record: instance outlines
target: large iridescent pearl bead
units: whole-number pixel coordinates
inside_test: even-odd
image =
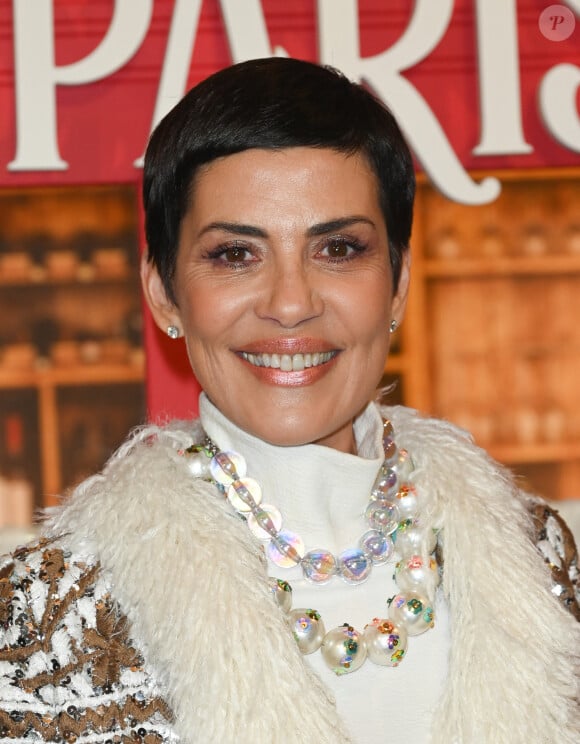
[[[269,540],[273,537],[278,534],[282,526],[282,518],[281,514],[277,508],[271,505],[264,504],[256,510],[246,516],[249,529],[259,540]]]
[[[306,655],[316,652],[321,646],[325,633],[325,627],[320,615],[316,610],[303,608],[299,608],[291,611],[288,615],[288,620],[292,633],[301,652]]]
[[[227,498],[231,505],[237,512],[242,514],[249,513],[253,508],[261,503],[262,497],[262,490],[260,484],[254,479],[249,477],[245,477],[235,481],[228,487],[227,494]]]
[[[269,577],[269,587],[276,602],[283,612],[287,613],[291,610],[292,604],[292,589],[289,583],[283,580]]]
[[[378,530],[372,529],[364,533],[359,542],[359,546],[370,559],[374,565],[380,565],[387,562],[393,553],[394,549],[393,542],[389,536],[384,534]]]
[[[428,596],[433,596],[440,580],[437,564],[434,558],[430,556],[426,557],[419,555],[412,555],[403,559],[396,565],[395,572],[395,578],[397,585],[402,592],[410,592],[414,591],[427,592]]]
[[[352,548],[344,551],[339,555],[337,571],[343,580],[350,584],[358,584],[364,582],[368,577],[372,569],[372,560],[360,549]]]
[[[363,634],[367,650],[367,654],[370,661],[378,665],[395,667],[403,660],[407,647],[407,633],[405,629],[396,625],[389,619],[375,618],[370,624],[366,625]]]
[[[275,539],[271,540],[266,547],[266,556],[276,565],[283,568],[288,568],[301,562],[304,552],[304,543],[298,535],[288,530],[281,530]]]
[[[428,599],[424,596],[417,593],[401,594],[396,595],[390,602],[389,611],[389,617],[396,625],[404,627],[408,635],[412,636],[420,634],[433,627],[434,623],[434,610]]]
[[[210,474],[214,481],[225,487],[229,486],[236,477],[241,478],[245,477],[247,470],[246,462],[242,455],[234,451],[224,451],[216,454],[210,461]]]
[[[316,549],[307,552],[302,559],[301,564],[304,576],[309,580],[318,584],[323,584],[329,581],[337,572],[337,562],[335,556],[329,551],[321,549]]]
[[[370,527],[386,534],[392,534],[398,527],[400,518],[397,505],[385,499],[377,499],[370,502],[365,511],[365,517]]]
[[[396,470],[394,466],[383,464],[380,469],[371,491],[371,499],[383,499],[387,498],[393,493],[398,482]]]
[[[321,654],[327,666],[337,675],[347,674],[357,670],[364,662],[367,655],[366,646],[362,634],[346,623],[326,633],[321,646]]]

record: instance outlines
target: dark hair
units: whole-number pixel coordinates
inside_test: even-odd
[[[201,166],[221,157],[251,149],[278,149],[306,146],[331,149],[347,154],[363,153],[378,179],[380,204],[387,226],[394,286],[398,284],[402,256],[409,243],[412,221],[415,180],[411,155],[395,119],[387,108],[362,86],[351,82],[338,71],[300,60],[285,58],[265,58],[240,63],[219,71],[192,88],[158,125],[151,136],[145,156],[143,190],[146,235],[150,260],[158,270],[169,298],[174,300],[173,283],[181,222],[187,210],[196,173]]]

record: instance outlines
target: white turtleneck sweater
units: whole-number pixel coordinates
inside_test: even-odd
[[[247,463],[247,475],[256,479],[263,488],[263,504],[272,503],[283,515],[283,527],[301,536],[307,549],[325,548],[337,555],[347,548],[355,547],[366,528],[364,516],[371,488],[382,461],[382,420],[377,406],[371,403],[356,421],[354,427],[358,455],[346,454],[324,446],[276,447],[244,432],[233,424],[202,394],[200,401],[200,417],[204,430],[221,449],[241,452]],[[433,711],[437,705],[447,672],[450,635],[447,608],[440,594],[437,599],[435,627],[419,636],[410,637],[405,660],[396,669],[377,666],[367,660],[361,668],[351,674],[336,676],[325,666],[320,651],[304,657],[335,695],[338,709],[350,730],[354,742],[365,744],[377,740],[387,732],[391,741],[429,742]],[[270,575],[287,580],[293,588],[293,607],[314,608],[320,612],[327,630],[347,622],[361,631],[373,617],[387,617],[387,599],[398,592],[393,578],[394,558],[388,564],[374,567],[367,582],[352,587],[336,577],[325,585],[316,585],[303,578],[301,568],[282,569],[269,562]],[[297,679],[297,695],[301,687]]]

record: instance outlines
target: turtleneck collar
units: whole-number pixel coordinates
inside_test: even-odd
[[[260,482],[263,493],[263,503],[275,505],[282,512],[284,528],[300,534],[308,548],[322,547],[339,552],[348,546],[356,544],[364,526],[362,519],[373,483],[383,459],[382,448],[382,419],[377,405],[371,402],[354,422],[354,432],[359,454],[354,455],[316,444],[283,447],[270,444],[242,430],[229,420],[202,394],[200,398],[200,419],[205,432],[223,450],[234,450],[243,455],[247,463],[247,475]]]

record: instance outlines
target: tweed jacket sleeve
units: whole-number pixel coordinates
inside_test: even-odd
[[[569,610],[576,619],[580,621],[580,571],[578,561],[578,551],[571,531],[557,511],[541,500],[533,498],[529,501],[528,506],[533,518],[535,530],[534,538],[538,549],[551,569],[553,586],[552,591],[565,608]]]
[[[127,621],[111,598],[107,581],[98,564],[76,560],[65,549],[45,540],[31,546],[18,549],[11,557],[5,558],[0,569],[0,735],[2,741],[23,740],[85,744],[100,741],[160,743],[178,741],[171,731],[171,714],[140,654],[131,640]]]

